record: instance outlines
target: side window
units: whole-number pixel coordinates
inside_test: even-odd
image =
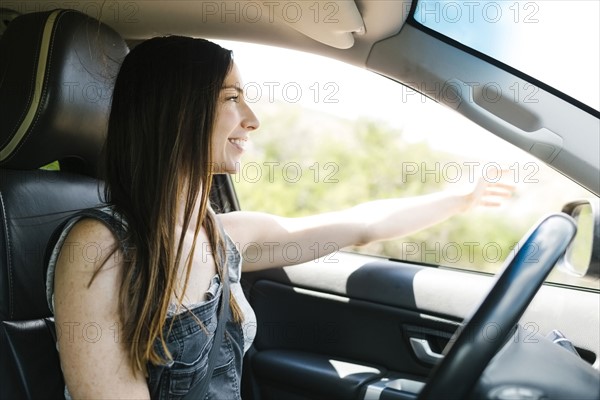
[[[559,211],[566,202],[594,195],[527,154],[453,112],[401,85],[370,72],[320,57],[278,49],[225,42],[225,46],[232,49],[245,81],[244,88],[247,100],[261,121],[261,128],[251,135],[251,144],[237,175],[232,176],[242,209],[267,212],[292,217],[342,209],[368,200],[421,195],[452,187],[472,184],[481,177],[493,181],[499,179],[498,168],[508,169],[510,173],[502,178],[516,186],[516,194],[508,204],[499,208],[482,208],[454,217],[439,225],[404,238],[343,250],[399,260],[493,273],[499,271],[507,257],[517,249],[519,240],[537,220],[548,213]],[[551,274],[550,281],[598,289],[598,281],[587,281],[556,270]]]

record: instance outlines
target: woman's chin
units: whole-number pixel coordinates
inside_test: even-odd
[[[212,174],[238,174],[241,170],[241,163],[238,161],[234,162],[217,162],[213,163]]]

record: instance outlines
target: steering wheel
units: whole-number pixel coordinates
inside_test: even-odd
[[[464,324],[454,342],[443,359],[434,369],[418,397],[419,400],[438,399],[462,399],[469,395],[489,362],[502,347],[513,332],[518,321],[547,276],[575,235],[576,225],[571,217],[561,212],[544,218],[521,240],[516,254],[510,259],[488,295],[470,318],[466,318]]]

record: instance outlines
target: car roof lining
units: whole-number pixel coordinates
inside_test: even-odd
[[[448,64],[449,60],[443,60],[437,55],[431,58],[436,46],[426,45],[411,45],[386,51],[384,57],[372,57],[384,43],[407,37],[415,29],[407,21],[413,6],[412,1],[366,0],[356,0],[356,6],[364,22],[365,32],[360,34],[353,33],[354,43],[352,47],[345,49],[336,48],[309,37],[279,19],[271,18],[266,13],[257,21],[246,15],[241,7],[236,14],[235,4],[243,4],[233,0],[227,0],[222,2],[181,0],[110,3],[100,12],[98,3],[88,0],[77,3],[64,3],[63,6],[77,8],[99,19],[119,32],[132,47],[138,42],[153,36],[174,34],[263,44],[303,51],[331,58],[378,73],[395,81],[409,86],[413,80],[424,81],[431,79],[443,83],[453,78],[451,71],[439,71],[439,66],[431,64]],[[581,147],[575,138],[571,138],[563,145],[555,146],[550,158],[543,160],[598,194],[600,190],[597,178],[599,168],[596,151],[586,148],[585,154],[581,154]],[[534,147],[526,148],[505,135],[491,124],[475,121],[495,134],[531,153]],[[561,122],[548,121],[553,115],[546,115],[543,122],[547,128],[559,133],[573,130],[555,125]],[[312,2],[320,6],[345,3],[346,0]],[[20,3],[24,12],[37,11],[26,5],[35,3],[27,0]],[[590,167],[583,172],[575,166],[578,158]],[[207,15],[208,4],[216,4],[223,8]],[[292,1],[284,0],[272,2],[248,2],[254,4],[274,3],[284,5]],[[432,77],[427,71],[431,68],[438,70],[437,77]],[[585,136],[589,131],[587,126],[581,133],[576,133],[577,137]],[[502,110],[490,109],[492,113],[499,115]],[[547,153],[548,146],[536,146]],[[333,23],[330,29],[335,30],[337,24]],[[227,15],[227,10],[235,10]],[[404,52],[411,53],[409,58]],[[597,136],[592,141],[597,142]]]
[[[408,1],[368,0],[356,0],[356,6],[364,23],[364,34],[353,33],[354,45],[347,49],[336,48],[309,37],[297,30],[294,22],[275,17],[279,12],[279,8],[268,9],[264,4],[279,3],[283,11],[286,3],[298,4],[289,0],[270,2],[247,2],[262,7],[260,19],[244,9],[239,2],[230,0],[218,2],[177,0],[175,1],[149,1],[129,3],[118,10],[109,9],[101,11],[99,19],[119,32],[130,45],[151,37],[170,34],[257,43],[299,50],[337,59],[364,68],[371,48],[378,41],[397,34],[406,22],[412,3]],[[347,0],[311,2],[314,4],[319,3],[319,21],[333,18],[334,22],[320,24],[330,30],[332,36],[349,24],[338,17],[342,12],[331,13],[335,10],[347,8]],[[89,15],[97,18],[100,10],[92,7],[87,10]],[[312,9],[310,14],[305,17],[312,19],[316,17]],[[75,7],[86,9],[77,3],[73,3]],[[235,23],[237,29],[232,29],[230,22]],[[137,23],[143,17],[144,24]],[[218,6],[219,10],[214,11],[214,5]],[[69,7],[71,3],[65,3],[64,7]]]

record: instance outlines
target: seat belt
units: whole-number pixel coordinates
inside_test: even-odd
[[[222,291],[220,301],[220,309],[213,344],[209,356],[207,366],[207,373],[201,383],[193,388],[186,394],[185,398],[204,400],[207,393],[215,366],[216,361],[223,338],[225,329],[226,321],[228,317],[229,311],[230,288],[226,255],[221,247],[221,263],[223,267],[221,270]],[[220,231],[221,236],[225,239],[225,233],[221,224],[215,216],[215,221]]]

